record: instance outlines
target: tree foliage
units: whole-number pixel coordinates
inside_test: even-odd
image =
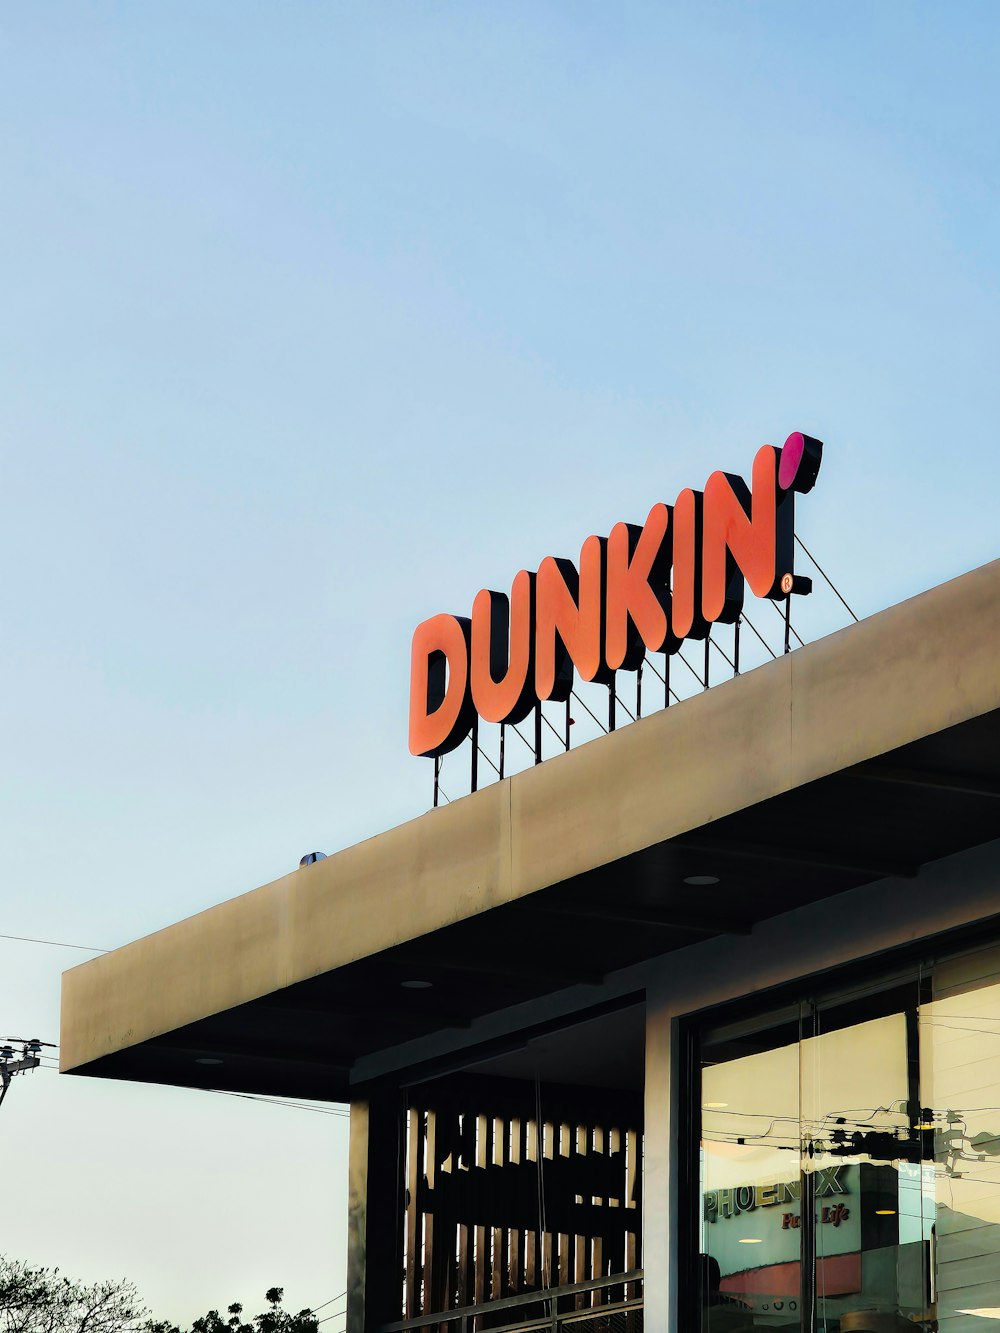
[[[108,1281],[88,1285],[63,1276],[57,1268],[40,1268],[0,1255],[0,1333],[317,1333],[319,1323],[310,1308],[293,1314],[282,1307],[284,1288],[272,1287],[265,1293],[266,1309],[245,1320],[243,1304],[235,1303],[228,1307],[225,1318],[214,1308],[195,1320],[187,1332],[167,1321],[152,1321],[132,1283]]]
[[[87,1284],[63,1276],[58,1268],[38,1268],[0,1255],[0,1333],[137,1333],[148,1324],[148,1311],[142,1306],[135,1288],[130,1283],[109,1281]]]
[[[318,1322],[312,1311],[307,1308],[294,1314],[282,1308],[284,1288],[274,1287],[266,1291],[267,1308],[245,1322],[243,1316],[244,1308],[241,1303],[233,1303],[227,1309],[227,1319],[214,1309],[193,1321],[190,1333],[317,1333]],[[150,1322],[147,1326],[147,1333],[184,1333],[175,1324]]]

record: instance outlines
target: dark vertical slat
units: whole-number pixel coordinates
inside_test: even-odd
[[[417,1300],[417,1253],[420,1237],[418,1192],[422,1112],[412,1106],[409,1110],[409,1123],[407,1139],[407,1181],[406,1230],[405,1310],[407,1318],[417,1317],[420,1313]]]
[[[487,1288],[487,1240],[488,1230],[481,1220],[485,1215],[487,1202],[485,1186],[489,1132],[489,1117],[478,1111],[475,1117],[476,1130],[475,1183],[475,1264],[473,1294],[473,1301],[478,1304],[484,1301]]]
[[[504,1248],[505,1230],[496,1223],[503,1210],[503,1187],[505,1179],[502,1169],[505,1165],[506,1155],[505,1150],[506,1118],[494,1114],[492,1121],[490,1164],[490,1175],[492,1183],[490,1206],[490,1215],[494,1221],[491,1240],[492,1269],[489,1287],[492,1300],[501,1298],[505,1263]]]
[[[581,1191],[586,1178],[588,1166],[588,1130],[586,1125],[580,1124],[575,1127],[574,1136],[574,1179],[580,1183]],[[589,1252],[588,1236],[581,1231],[575,1235],[575,1250],[573,1270],[571,1281],[577,1283],[587,1281],[590,1277],[588,1260]],[[577,1309],[584,1309],[590,1301],[584,1293],[575,1302]]]
[[[474,1179],[475,1155],[475,1120],[468,1102],[462,1101],[462,1121],[463,1169],[460,1250],[460,1304],[471,1304],[474,1297],[474,1256],[475,1240],[472,1219],[472,1196],[469,1189]]]
[[[547,1162],[553,1161],[557,1150],[556,1135],[556,1123],[546,1115],[542,1115],[540,1128],[542,1149],[540,1157],[546,1203],[544,1219],[544,1230],[541,1237],[541,1276],[544,1283],[550,1286],[554,1284],[554,1261],[556,1257],[552,1230],[548,1214],[547,1202],[552,1172],[547,1169]]]
[[[515,1182],[520,1180],[525,1160],[524,1151],[525,1119],[522,1114],[512,1117],[511,1126],[510,1169],[511,1187],[508,1193],[508,1200],[513,1218],[519,1215],[519,1198],[514,1187]],[[516,1224],[511,1229],[509,1235],[509,1290],[507,1294],[516,1294],[522,1289],[523,1283],[522,1265],[523,1261],[523,1230]]]
[[[516,1146],[514,1141],[516,1130],[516,1117],[510,1106],[504,1106],[503,1129],[501,1156],[502,1170],[499,1183],[499,1205],[501,1220],[500,1245],[500,1278],[499,1295],[503,1298],[512,1294],[512,1268],[511,1255],[514,1232],[511,1223],[514,1202],[513,1181]]]
[[[447,1309],[450,1302],[447,1287],[448,1224],[445,1211],[441,1206],[442,1187],[440,1168],[441,1147],[446,1139],[444,1128],[445,1113],[431,1107],[427,1113],[425,1149],[425,1169],[427,1193],[427,1209],[424,1221],[425,1239],[424,1271],[425,1291],[425,1312]]]
[[[538,1272],[540,1256],[540,1224],[533,1220],[526,1236],[525,1250],[524,1284],[529,1291],[538,1285]],[[537,1171],[541,1171],[541,1131],[539,1121],[533,1116],[529,1121],[526,1131],[527,1159],[535,1165]]]
[[[596,1278],[605,1276],[606,1271],[603,1232],[598,1232],[593,1236],[592,1251],[592,1260],[593,1276]],[[602,1159],[606,1158],[607,1132],[602,1122],[593,1127],[593,1150],[596,1156]],[[606,1292],[599,1290],[595,1295],[595,1305],[603,1304],[606,1300]],[[603,1196],[597,1196],[593,1201],[598,1207],[602,1207],[607,1203]],[[604,1175],[602,1160],[601,1165],[601,1174]]]
[[[626,1245],[625,1266],[626,1271],[632,1271],[639,1267],[641,1263],[638,1246],[639,1220],[638,1194],[640,1137],[636,1129],[630,1127],[626,1133],[625,1143],[626,1151],[626,1181],[625,1204]],[[638,1295],[638,1283],[630,1284],[626,1291],[626,1298]]]
[[[608,1127],[607,1139],[609,1160],[614,1168],[615,1193],[606,1202],[609,1212],[609,1228],[605,1250],[605,1259],[609,1273],[619,1273],[625,1270],[625,1200],[626,1180],[624,1154],[622,1150],[622,1134],[618,1124]],[[616,1286],[609,1289],[608,1298],[611,1302],[623,1299],[623,1287]]]
[[[610,1161],[615,1164],[615,1192],[608,1200],[609,1207],[624,1208],[626,1181],[622,1134],[620,1128],[613,1126],[608,1129],[608,1153]]]
[[[572,1238],[568,1233],[560,1232],[558,1239],[558,1259],[557,1264],[558,1286],[569,1285],[573,1253]],[[560,1118],[557,1131],[558,1135],[557,1156],[568,1164],[571,1160],[571,1156],[573,1145],[571,1124]],[[569,1174],[560,1169],[557,1178],[563,1180]]]

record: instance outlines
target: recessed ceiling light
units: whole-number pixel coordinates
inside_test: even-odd
[[[874,1214],[881,1216],[896,1216],[896,1210],[892,1209],[876,1209]]]
[[[694,875],[685,877],[683,881],[686,885],[699,887],[716,885],[720,882],[719,877],[711,875]]]
[[[197,1057],[194,1062],[200,1065],[213,1066],[221,1065],[225,1062],[221,1058],[211,1057]]]
[[[722,1109],[728,1107],[729,1103],[717,1102],[709,1102],[703,1104],[703,1109]]]
[[[763,1243],[763,1238],[740,1238],[739,1243],[744,1244],[752,1244]]]
[[[403,988],[419,990],[432,988],[434,983],[426,980],[418,979],[412,979],[410,980],[405,980],[400,983]]]

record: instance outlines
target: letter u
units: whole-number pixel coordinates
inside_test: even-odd
[[[535,575],[523,570],[514,577],[509,600],[504,594],[484,589],[475,598],[472,614],[470,668],[472,698],[476,711],[486,721],[495,723],[518,722],[527,716],[534,704],[534,653]]]

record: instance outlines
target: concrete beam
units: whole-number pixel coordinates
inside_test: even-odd
[[[1000,560],[746,674],[344,851],[63,974],[62,1069],[81,1069],[94,1060],[449,926],[694,830],[786,791],[877,757],[930,734],[1000,708]]]

